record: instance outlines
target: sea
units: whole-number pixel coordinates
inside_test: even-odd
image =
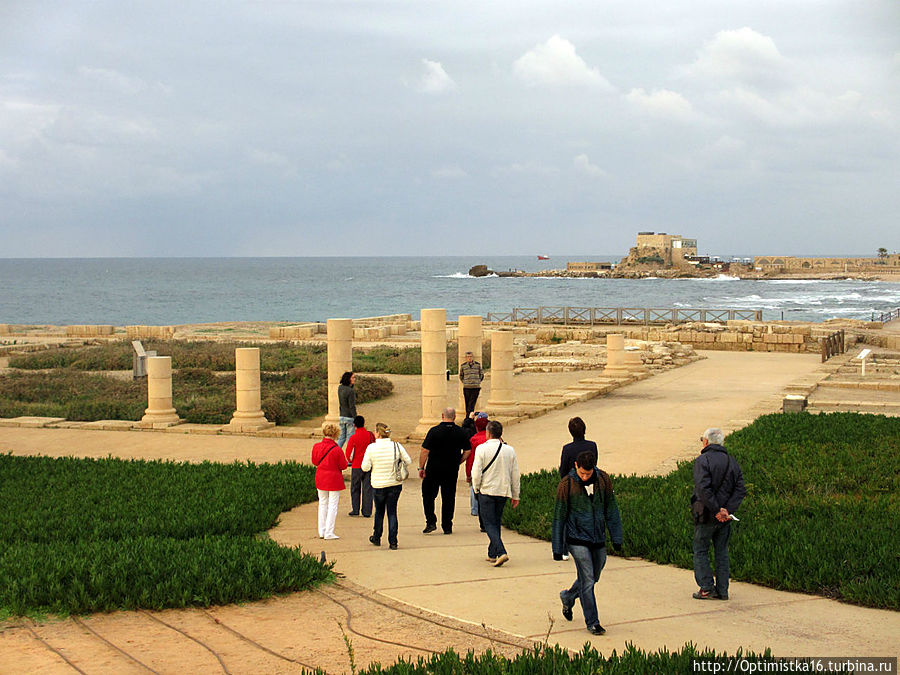
[[[519,257],[351,257],[0,259],[0,323],[64,325],[68,324],[165,325],[235,321],[301,322],[405,313],[418,317],[421,308],[444,307],[450,320],[460,315],[510,312],[514,308],[546,306],[654,308],[659,309],[686,308],[762,310],[764,320],[822,321],[831,317],[869,319],[875,314],[900,307],[900,283],[851,280],[742,280],[725,275],[712,279],[598,279],[470,277],[467,272],[475,264],[485,264],[496,272],[516,269],[533,272],[564,268],[566,260],[584,259],[584,253],[539,262],[535,256]],[[590,259],[618,261],[622,255],[609,255]]]

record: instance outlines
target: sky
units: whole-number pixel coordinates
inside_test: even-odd
[[[698,0],[480,1],[170,2],[0,0],[0,257],[430,255],[610,254],[627,252],[639,230],[697,237],[701,254],[872,254],[900,250],[900,4],[895,0]]]

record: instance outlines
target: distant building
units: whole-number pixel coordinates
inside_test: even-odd
[[[658,250],[666,265],[672,265],[686,258],[692,258],[697,256],[697,240],[685,238],[679,235],[670,235],[666,233],[644,232],[638,232],[636,240],[637,249],[646,248],[653,248]]]
[[[815,272],[863,272],[896,271],[900,270],[900,254],[895,253],[883,257],[839,258],[811,257],[777,256],[758,256],[753,259],[754,267],[762,271],[787,272],[801,273],[806,271]]]

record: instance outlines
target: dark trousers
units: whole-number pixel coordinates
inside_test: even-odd
[[[359,468],[351,468],[350,490],[351,502],[351,513],[358,514],[361,512],[364,517],[368,517],[372,515],[373,493],[371,485],[371,472],[366,472]]]
[[[693,541],[693,558],[695,579],[700,589],[708,591],[714,591],[723,598],[727,598],[729,590],[729,560],[728,545],[731,530],[729,521],[722,524],[713,518],[709,524],[696,524]],[[710,567],[710,544],[712,544],[715,556],[715,581]]]
[[[435,510],[435,500],[439,491],[441,496],[441,526],[444,532],[451,532],[455,507],[455,500],[458,474],[459,470],[435,475],[426,471],[426,475],[422,482],[422,496],[426,525],[436,525],[437,521]]]
[[[480,388],[476,387],[464,387],[463,390],[465,405],[466,417],[475,410],[476,403],[480,393]]]
[[[507,553],[501,539],[501,530],[502,514],[507,502],[507,497],[482,494],[478,494],[479,516],[489,539],[488,552],[488,557],[495,558]]]
[[[385,512],[387,513],[388,527],[388,540],[390,545],[396,545],[398,530],[397,505],[402,489],[402,484],[390,487],[374,489],[374,503],[375,507],[373,529],[373,536],[380,541],[383,530],[383,523]]]

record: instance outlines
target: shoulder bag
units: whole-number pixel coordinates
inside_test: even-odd
[[[399,452],[398,444],[394,441],[394,452],[393,469],[394,477],[397,482],[404,482],[409,476],[409,469]]]

